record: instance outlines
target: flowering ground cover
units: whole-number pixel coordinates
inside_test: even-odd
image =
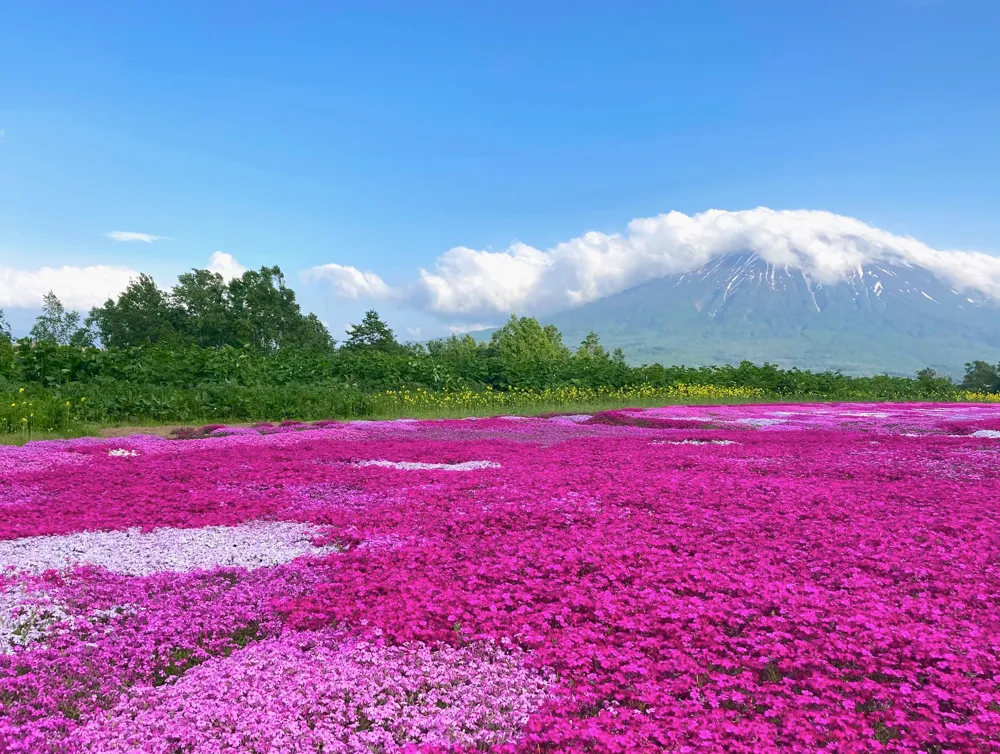
[[[1000,407],[979,405],[816,405],[666,407],[575,416],[206,428],[184,441],[150,437],[53,441],[0,449],[0,752],[284,753],[501,752],[995,752],[1000,742]]]

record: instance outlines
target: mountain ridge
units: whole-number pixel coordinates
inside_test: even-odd
[[[562,330],[566,343],[576,343],[592,329],[607,347],[621,347],[631,361],[702,365],[753,361],[814,370],[834,369],[853,374],[911,374],[926,366],[957,377],[968,360],[1000,361],[1000,306],[982,294],[956,289],[928,269],[903,262],[867,262],[837,282],[821,282],[801,267],[771,264],[753,252],[739,252],[715,259],[695,270],[659,278],[584,305],[542,318]]]

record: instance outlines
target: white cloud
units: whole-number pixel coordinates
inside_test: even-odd
[[[102,304],[109,298],[117,295],[139,274],[136,270],[119,266],[80,266],[46,267],[36,270],[26,270],[10,268],[0,268],[0,307],[23,308],[35,308],[41,305],[42,297],[51,290],[56,294],[68,309],[85,309]]]
[[[45,267],[35,270],[0,267],[0,308],[37,308],[41,306],[43,296],[51,289],[68,309],[85,309],[102,304],[121,293],[131,281],[139,276],[139,271],[123,266],[93,265],[81,266]],[[222,275],[227,281],[242,274],[246,269],[231,255],[217,250],[210,258],[207,269]],[[163,282],[158,282],[159,287],[163,288]]]
[[[221,251],[216,251],[211,255],[207,269],[213,272],[220,274],[226,282],[241,276],[247,270],[231,255]]]
[[[135,242],[152,243],[162,240],[172,240],[166,237],[137,232],[119,231],[111,231],[103,235],[109,238],[121,242]]]
[[[315,267],[306,271],[306,277],[328,281],[337,297],[345,299],[356,299],[361,298],[382,299],[391,297],[392,292],[388,285],[375,273],[360,270],[354,267],[332,263]]]
[[[475,323],[452,324],[448,326],[448,331],[454,335],[463,335],[472,332],[480,331],[492,328],[498,326],[495,324]]]
[[[630,221],[625,234],[608,234],[592,231],[543,251],[518,242],[501,252],[456,247],[439,256],[432,271],[421,269],[417,279],[406,288],[393,292],[373,273],[331,264],[339,280],[377,280],[377,298],[399,297],[420,308],[442,315],[470,319],[508,313],[543,313],[563,309],[608,296],[657,277],[694,270],[714,258],[737,252],[753,251],[771,264],[801,269],[819,283],[832,283],[845,278],[862,265],[880,262],[923,266],[956,287],[977,291],[1000,301],[1000,258],[977,252],[936,250],[910,237],[901,236],[867,225],[859,220],[825,211],[756,209],[741,211],[711,210],[691,216],[676,212]],[[348,299],[371,294],[362,284],[349,289]]]

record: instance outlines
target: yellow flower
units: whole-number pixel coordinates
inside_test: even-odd
[[[19,393],[24,393],[25,391],[26,390],[22,387],[19,389]]]

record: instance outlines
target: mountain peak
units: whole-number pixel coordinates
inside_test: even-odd
[[[853,373],[911,373],[927,366],[958,375],[964,363],[973,359],[1000,360],[1000,311],[990,298],[954,288],[930,270],[907,262],[868,261],[842,273],[839,279],[819,275],[802,263],[777,264],[752,251],[742,251],[715,258],[693,271],[666,276],[549,318],[572,340],[592,329],[611,347],[622,347],[633,360],[691,364],[732,363],[747,359],[812,369],[836,369]]]
[[[831,301],[849,290],[855,300],[888,307],[902,299],[914,298],[914,304],[922,304],[916,297],[935,304],[960,308],[991,306],[991,300],[980,294],[960,291],[942,281],[932,271],[904,262],[893,264],[882,262],[861,264],[847,272],[840,281],[832,283],[816,280],[809,269],[791,264],[772,264],[755,252],[741,252],[716,259],[691,272],[674,276],[673,287],[680,290],[700,291],[711,290],[717,308],[708,310],[713,315],[736,295],[755,289],[769,289],[773,294],[782,295],[794,292],[808,297],[817,312],[821,312],[830,306]],[[658,285],[658,280],[649,285]]]

